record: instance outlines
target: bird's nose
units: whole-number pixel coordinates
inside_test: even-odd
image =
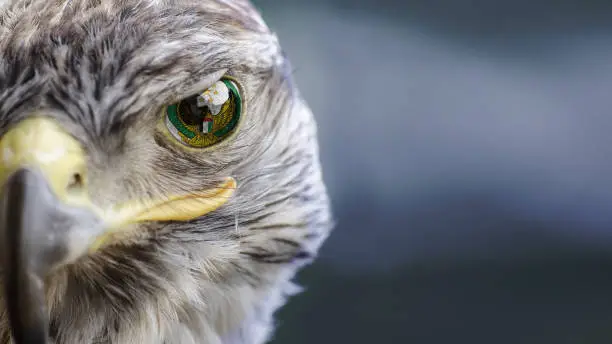
[[[81,146],[77,140],[61,128],[52,119],[44,117],[34,117],[22,121],[3,135],[0,141],[0,181],[6,180],[11,174],[20,169],[27,168],[39,170],[47,181],[53,192],[62,202],[72,205],[81,206],[88,203],[86,186],[87,180],[85,155]]]
[[[78,142],[48,118],[32,118],[19,123],[0,139],[0,184],[2,188],[0,208],[0,263],[4,275],[5,297],[14,343],[47,343],[48,323],[43,281],[51,270],[84,254],[95,239],[103,230],[102,222],[88,199],[84,154]]]

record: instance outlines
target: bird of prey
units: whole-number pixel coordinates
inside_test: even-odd
[[[316,125],[311,112],[292,80],[292,68],[276,37],[247,0],[0,0],[0,268],[2,272],[0,306],[0,344],[14,343],[227,344],[258,344],[270,341],[275,327],[274,314],[300,288],[292,282],[299,269],[312,261],[333,227],[330,204],[320,169]]]

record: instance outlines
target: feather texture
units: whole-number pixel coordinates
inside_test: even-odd
[[[82,142],[87,153],[91,196],[101,207],[129,199],[209,188],[228,175],[237,179],[239,187],[235,195],[224,207],[199,219],[184,223],[149,223],[133,227],[121,241],[60,270],[49,277],[47,294],[51,320],[50,332],[55,343],[156,343],[259,344],[267,342],[274,328],[273,313],[300,289],[291,282],[298,269],[313,260],[331,228],[331,213],[319,163],[316,128],[313,116],[292,82],[290,68],[276,38],[249,2],[241,0],[4,0],[0,12],[0,135],[11,125],[39,110],[50,115]],[[186,150],[160,134],[157,125],[163,105],[208,87],[215,77],[226,74],[239,80],[245,101],[245,115],[239,131],[228,143],[207,151]],[[6,312],[0,306],[0,343],[11,343]]]

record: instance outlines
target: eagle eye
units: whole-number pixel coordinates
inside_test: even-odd
[[[172,136],[180,142],[188,146],[198,148],[206,148],[225,140],[235,132],[241,117],[243,105],[238,85],[233,79],[223,78],[201,93],[193,95],[166,107],[165,112],[165,124]]]

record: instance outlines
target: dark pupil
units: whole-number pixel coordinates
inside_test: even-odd
[[[183,100],[179,105],[179,114],[184,123],[189,125],[193,125],[200,124],[205,117],[208,111],[208,107],[203,107],[199,108],[197,105],[197,97],[196,96]]]

